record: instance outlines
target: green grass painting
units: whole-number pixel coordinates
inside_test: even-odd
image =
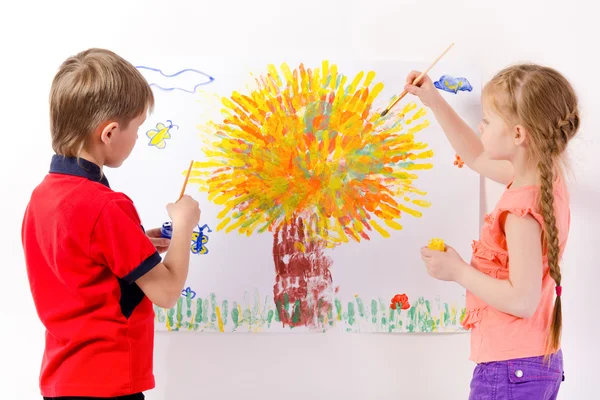
[[[184,330],[203,332],[258,332],[281,331],[282,327],[280,311],[287,314],[288,318],[300,318],[301,304],[288,302],[286,298],[280,308],[276,306],[271,296],[261,296],[257,291],[252,296],[247,291],[241,303],[218,299],[214,292],[205,298],[187,290],[174,307],[168,310],[154,306],[157,330],[180,331]],[[464,331],[460,323],[465,313],[465,309],[458,309],[453,305],[420,297],[409,307],[391,307],[389,302],[381,299],[364,300],[356,295],[352,301],[344,301],[335,297],[332,306],[327,313],[318,315],[318,331],[324,332],[337,326],[347,332],[367,332],[390,333],[419,332],[453,332]],[[292,327],[286,326],[285,330],[306,330],[306,327]]]

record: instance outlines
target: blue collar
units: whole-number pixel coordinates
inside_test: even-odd
[[[54,173],[78,176],[97,182],[98,182],[110,188],[109,183],[105,175],[103,175],[99,166],[91,162],[81,158],[78,159],[74,157],[67,157],[55,154],[52,158],[50,169],[50,173]]]

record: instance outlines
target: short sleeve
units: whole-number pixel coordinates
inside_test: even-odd
[[[92,234],[90,252],[91,258],[97,262],[108,266],[115,275],[130,284],[134,282],[148,272],[163,260],[152,243],[146,235],[136,210],[131,200],[125,198],[112,200],[104,207],[97,221]]]

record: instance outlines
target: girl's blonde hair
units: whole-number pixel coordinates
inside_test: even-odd
[[[557,292],[547,346],[547,355],[559,351],[562,323],[561,296],[561,273],[559,263],[560,248],[554,208],[553,184],[556,172],[560,171],[567,144],[575,135],[579,129],[580,121],[577,96],[571,85],[564,76],[552,68],[531,64],[522,64],[509,67],[498,73],[484,88],[484,101],[488,101],[511,125],[521,124],[528,132],[527,143],[531,162],[537,163],[541,184],[539,205],[544,221],[544,247],[547,252],[550,276],[555,280]]]
[[[63,62],[53,80],[50,93],[50,119],[52,146],[55,153],[70,157],[78,156],[88,143],[91,133],[102,123],[110,120],[117,121],[126,128],[130,121],[142,114],[148,107],[151,111],[154,104],[154,98],[148,83],[136,68],[118,55],[108,50],[100,49],[89,49],[69,58]]]

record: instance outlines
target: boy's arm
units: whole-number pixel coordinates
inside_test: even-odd
[[[170,308],[177,302],[186,280],[189,264],[190,242],[193,231],[194,221],[183,218],[175,218],[182,223],[173,221],[173,234],[170,245],[170,250],[163,263],[161,257],[141,226],[141,222],[133,204],[128,198],[115,198],[108,202],[99,216],[93,231],[90,246],[90,256],[97,263],[108,266],[113,273],[128,284],[136,283],[149,299],[159,307]],[[177,209],[197,207],[197,203],[185,196],[181,204],[176,206]]]
[[[169,249],[163,262],[136,280],[137,284],[153,303],[162,308],[170,308],[174,306],[180,296],[188,274],[190,255],[190,239],[193,233],[193,228],[185,229],[179,229],[174,225]]]

